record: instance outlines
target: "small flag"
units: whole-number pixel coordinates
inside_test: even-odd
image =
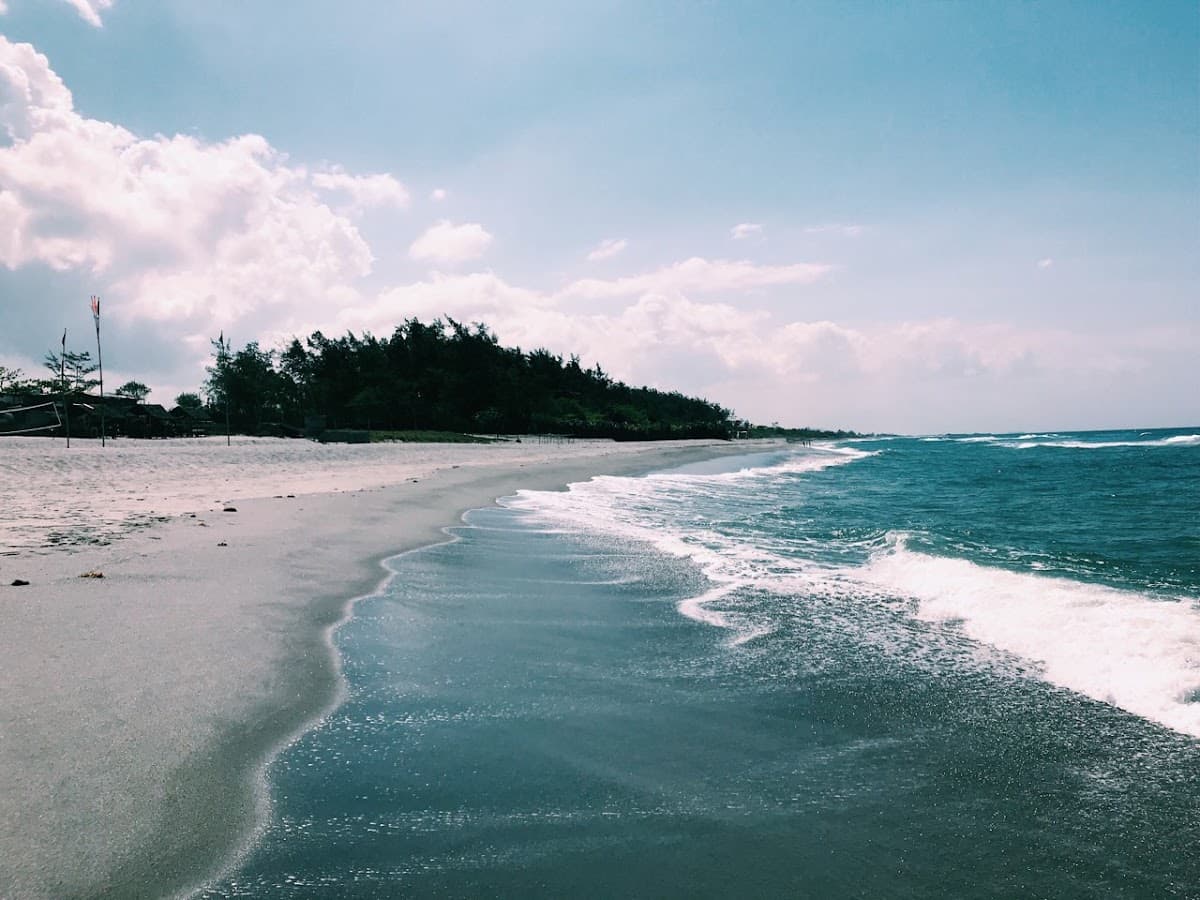
[[[90,299],[90,306],[94,318],[98,320],[100,316],[100,300],[98,296],[92,295]]]

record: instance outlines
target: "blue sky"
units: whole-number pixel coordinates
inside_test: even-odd
[[[274,342],[312,329],[386,332],[404,317],[444,314],[491,323],[504,342],[582,354],[625,380],[704,394],[758,421],[916,432],[1200,424],[1200,8],[1193,3],[654,3],[386,4],[377,2],[199,3],[170,0],[2,0],[0,19],[0,363],[32,369],[64,325],[85,336],[90,292],[105,297],[110,369],[151,384],[159,401],[199,384],[210,335]]]

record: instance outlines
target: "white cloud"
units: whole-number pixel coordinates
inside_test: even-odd
[[[112,8],[115,0],[65,0],[85,21],[97,28],[102,27],[101,12]]]
[[[345,308],[338,316],[338,327],[385,333],[408,316],[426,319],[447,315],[462,321],[484,321],[495,329],[503,341],[527,347],[546,346],[560,353],[578,353],[588,360],[601,362],[621,379],[670,385],[685,379],[689,358],[698,362],[696,377],[686,389],[702,389],[700,381],[750,373],[794,383],[828,382],[847,375],[885,379],[970,378],[986,373],[1005,373],[1028,364],[1033,349],[1053,365],[1062,365],[1049,342],[1039,345],[1027,334],[1000,326],[971,326],[950,320],[851,327],[825,320],[778,322],[765,310],[740,308],[729,303],[700,302],[677,293],[646,291],[615,311],[577,313],[562,306],[562,296],[515,286],[491,272],[460,275],[434,275],[427,280],[394,287],[370,303]]]
[[[5,0],[0,0],[0,15],[7,14],[8,10]]]
[[[333,166],[327,169],[313,173],[311,180],[314,187],[320,190],[343,194],[348,197],[352,208],[361,209],[379,206],[390,206],[398,208],[407,208],[410,199],[407,189],[390,174],[352,175],[339,166]]]
[[[444,201],[447,197],[447,190],[440,188],[436,188],[430,192],[430,200],[434,202],[439,202]]]
[[[415,260],[443,264],[453,264],[477,259],[483,255],[492,242],[493,236],[477,223],[455,225],[447,220],[442,220],[425,231],[409,248],[409,256]]]
[[[88,270],[99,288],[113,297],[113,315],[154,320],[188,319],[198,331],[217,321],[224,325],[263,306],[345,303],[348,284],[370,272],[373,254],[350,216],[328,207],[316,188],[316,178],[329,178],[327,187],[358,194],[359,199],[399,198],[399,183],[387,176],[354,177],[336,169],[311,177],[258,135],[246,135],[213,144],[187,136],[141,138],[118,125],[85,117],[74,110],[72,96],[44,57],[28,44],[13,44],[0,35],[0,137],[0,194],[0,264],[12,270],[36,262],[57,270]]]
[[[598,299],[626,296],[650,292],[661,293],[712,293],[735,292],[780,285],[813,283],[831,271],[831,267],[823,264],[801,263],[780,266],[760,265],[747,261],[711,260],[695,257],[648,273],[610,280],[584,279],[571,283],[559,293],[564,298]]]
[[[586,259],[591,262],[599,261],[611,258],[622,252],[627,246],[627,240],[623,239],[604,239],[595,248],[588,253]]]
[[[637,291],[613,309],[579,311],[569,301],[581,294],[544,292],[510,284],[493,272],[439,276],[389,289],[371,303],[342,310],[337,327],[386,333],[406,317],[430,318],[448,315],[460,321],[488,323],[503,343],[528,349],[543,346],[561,354],[579,353],[586,366],[598,361],[618,379],[710,396],[758,420],[908,430],[999,427],[990,420],[1003,418],[1016,428],[1037,415],[1031,398],[1051,397],[1060,404],[1093,396],[1096,384],[1122,386],[1150,376],[1152,361],[1171,354],[1174,359],[1191,358],[1200,346],[1197,332],[1108,336],[948,319],[848,324],[821,319],[780,319],[764,310],[730,302],[706,302],[674,289]],[[644,285],[687,266],[681,263],[640,278]]]
[[[491,272],[460,275],[431,274],[426,280],[385,290],[371,301],[345,307],[337,316],[338,328],[388,333],[399,323],[408,318],[415,317],[426,320],[447,315],[467,321],[484,321],[490,324],[497,317],[509,320],[512,316],[536,310],[545,311],[552,305],[551,298],[539,292],[511,285]]]
[[[735,240],[742,240],[761,233],[763,230],[763,225],[758,223],[741,223],[734,226],[731,230],[731,237]]]
[[[1042,269],[1046,269],[1051,268],[1054,264],[1054,260],[1051,258],[1043,258],[1038,260],[1036,264],[1038,268]]]
[[[864,226],[855,224],[840,224],[835,223],[805,227],[804,232],[808,234],[826,234],[851,238],[860,236],[866,230]]]

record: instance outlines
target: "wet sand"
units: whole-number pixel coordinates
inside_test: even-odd
[[[363,451],[373,461],[354,478],[354,448],[338,449],[335,493],[288,491],[288,478],[310,490],[329,485],[304,467],[333,465],[322,455],[261,477],[205,483],[203,467],[190,469],[188,491],[225,497],[145,528],[121,531],[111,543],[53,550],[8,547],[0,560],[0,658],[0,896],[7,898],[152,897],[187,894],[245,845],[269,810],[260,775],[264,763],[281,744],[337,701],[341,687],[328,635],[354,598],[372,592],[386,574],[380,562],[392,554],[438,541],[463,512],[521,488],[553,488],[597,474],[628,474],[746,449],[746,444],[619,445],[583,442],[565,447],[446,445]],[[43,499],[43,508],[63,504],[51,490]],[[11,487],[19,475],[11,464],[2,470]],[[17,577],[31,584],[12,588]]]

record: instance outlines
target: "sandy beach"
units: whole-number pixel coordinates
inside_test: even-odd
[[[597,474],[628,474],[746,449],[745,445],[687,441],[671,445],[615,443],[339,446],[258,439],[118,443],[108,448],[31,439],[10,441],[0,448],[0,596],[5,624],[0,634],[0,897],[12,898],[185,896],[250,840],[269,808],[259,773],[272,752],[337,701],[340,683],[328,636],[354,598],[372,592],[386,575],[380,561],[392,554],[438,541],[462,513],[522,488],[553,488]]]

